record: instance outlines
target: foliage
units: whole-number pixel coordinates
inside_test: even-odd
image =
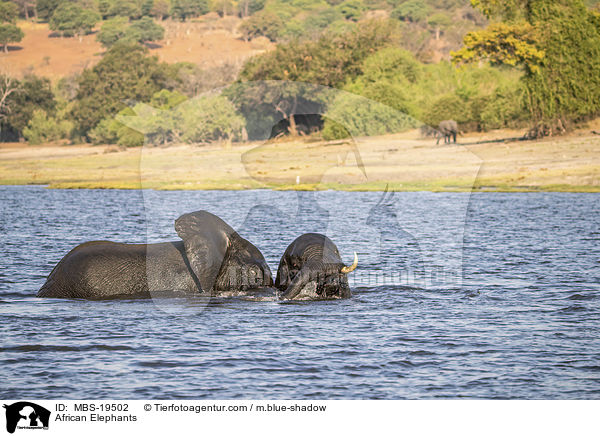
[[[249,60],[240,73],[240,80],[249,84],[239,84],[230,88],[227,93],[247,120],[248,135],[252,138],[264,138],[274,124],[282,118],[290,121],[290,131],[294,131],[294,119],[292,115],[302,108],[302,113],[321,113],[327,100],[313,84],[331,87],[342,86],[345,81],[355,77],[361,73],[363,60],[379,48],[393,44],[396,40],[397,25],[390,21],[368,21],[346,33],[338,35],[330,33],[323,34],[317,41],[293,42],[278,45],[275,50]]]
[[[67,120],[58,119],[54,116],[50,116],[43,110],[35,110],[32,117],[29,121],[27,126],[23,131],[23,135],[30,144],[41,144],[53,141],[69,138],[70,135],[73,128],[73,123]]]
[[[127,147],[131,147],[142,146],[144,143],[144,135],[137,131],[126,126],[114,118],[105,118],[95,128],[91,130],[88,136],[94,144],[116,144]],[[128,107],[119,112],[119,115],[126,116],[131,116],[135,115],[134,111]]]
[[[36,0],[36,10],[38,18],[47,22],[52,16],[57,7],[61,4],[63,0]]]
[[[492,62],[522,67],[525,71],[523,80],[527,93],[527,103],[538,135],[563,130],[569,122],[600,114],[600,20],[597,13],[588,10],[582,0],[512,0],[507,2],[496,0],[472,0],[473,5],[477,7],[489,18],[501,21],[493,23],[487,29],[469,34],[465,39],[465,48],[454,54],[455,62],[470,62],[489,58]]]
[[[118,16],[106,21],[103,25],[97,36],[98,41],[105,47],[111,47],[118,42],[131,44],[132,43],[140,43],[159,40],[164,37],[164,28],[158,24],[157,25],[151,17],[144,17],[139,20],[131,22],[125,17]]]
[[[100,19],[100,15],[93,11],[85,9],[74,3],[66,2],[59,5],[54,12],[50,20],[49,25],[50,29],[58,32],[63,36],[78,36],[90,33],[94,26]]]
[[[391,21],[371,20],[366,21],[360,26],[346,33],[339,35],[329,33],[322,36],[316,41],[298,42],[293,41],[289,43],[278,45],[276,49],[263,55],[250,59],[245,65],[240,74],[240,78],[246,81],[269,80],[280,80],[303,81],[328,86],[336,86],[341,84],[349,77],[354,77],[361,72],[362,62],[366,57],[378,49],[387,45],[392,45],[396,40],[398,27]]]
[[[115,16],[126,17],[130,19],[138,19],[142,16],[142,12],[141,5],[137,1],[131,0],[117,0],[112,3],[108,12],[108,16]]]
[[[246,17],[255,13],[263,9],[265,5],[266,0],[242,0],[238,2],[239,13],[241,17]]]
[[[250,40],[259,36],[264,36],[273,41],[275,41],[282,31],[284,27],[284,21],[275,13],[268,11],[260,11],[241,23],[238,30],[239,30],[245,40]]]
[[[115,17],[104,22],[97,36],[97,40],[105,47],[110,47],[120,40],[123,41],[127,36],[127,31],[129,28],[129,20],[125,17]]]
[[[150,14],[157,19],[162,20],[169,16],[169,12],[171,7],[169,0],[155,0],[151,9]]]
[[[465,46],[460,50],[453,53],[453,59],[457,62],[467,62],[477,59],[486,59],[496,65],[504,64],[513,66],[523,65],[532,71],[536,71],[544,57],[544,51],[538,48],[538,41],[533,26],[526,22],[519,22],[518,24],[510,25],[503,23],[492,23],[484,30],[468,33],[464,38]]]
[[[18,16],[18,10],[17,6],[13,3],[9,2],[0,1],[0,23],[15,23]]]
[[[9,23],[0,23],[0,43],[4,48],[4,52],[8,52],[8,44],[11,43],[20,42],[24,36],[23,32],[20,28],[13,24]]]
[[[408,115],[380,102],[348,93],[340,93],[327,110],[325,122],[322,134],[326,140],[339,139],[349,136],[371,136],[397,132],[416,127],[416,121]]]
[[[431,8],[422,0],[409,0],[402,3],[396,8],[392,12],[392,17],[402,20],[413,22],[422,22],[426,20],[428,16],[431,12]]]
[[[209,11],[209,5],[208,0],[171,0],[171,15],[175,18],[179,19],[183,21],[191,17],[194,17],[205,14]]]
[[[143,17],[143,18],[132,23],[128,30],[132,35],[131,39],[140,42],[144,42],[155,41],[163,39],[165,31],[163,27],[155,23],[153,19],[149,17]]]
[[[2,122],[2,131],[7,130],[13,133],[16,138],[19,138],[33,116],[35,110],[43,110],[49,114],[54,114],[56,103],[51,87],[50,80],[32,75],[28,75],[22,81],[16,81],[15,86],[19,87],[19,92],[12,93],[9,98],[9,105],[11,109]]]
[[[352,21],[357,21],[361,16],[366,8],[364,4],[361,0],[347,0],[337,6],[337,10],[341,13],[343,17]]]
[[[235,111],[235,107],[226,98],[216,95],[199,97],[189,100],[180,93],[163,90],[153,96],[150,105],[138,104],[132,107],[122,110],[116,118],[103,120],[90,134],[95,143],[115,143],[126,146],[136,146],[145,143],[156,145],[177,142],[202,143],[226,139],[237,139],[241,138],[245,123],[244,119]]]
[[[125,107],[128,100],[139,101],[149,101],[152,96],[161,89],[170,87],[175,73],[172,67],[158,61],[157,57],[149,57],[145,48],[139,45],[119,44],[113,46],[96,66],[83,72],[79,80],[79,87],[76,102],[73,108],[72,113],[78,134],[85,135],[103,119],[114,115]]]

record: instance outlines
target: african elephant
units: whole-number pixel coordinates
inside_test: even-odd
[[[346,275],[355,270],[359,261],[355,252],[352,266],[345,266],[335,245],[329,238],[324,235],[315,233],[307,233],[299,237],[288,246],[280,261],[274,286],[283,292],[282,298],[286,299],[303,298],[313,299],[346,298],[351,297],[351,292]]]
[[[145,298],[162,293],[182,292],[209,295],[250,291],[254,289],[273,285],[271,272],[262,254],[254,245],[237,234],[231,227],[218,217],[206,211],[199,211],[182,215],[175,222],[175,229],[182,241],[151,244],[127,244],[104,241],[86,242],[74,248],[57,264],[38,293],[37,297],[101,299],[114,298]]]
[[[453,120],[445,120],[440,122],[438,129],[439,133],[438,134],[437,145],[443,136],[445,143],[450,143],[451,136],[453,138],[453,142],[456,143],[457,135],[459,131],[457,122]]]

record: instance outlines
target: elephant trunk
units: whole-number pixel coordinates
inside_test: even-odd
[[[286,289],[282,297],[284,299],[291,299],[295,298],[310,281],[311,277],[310,268],[305,265],[296,275]]]

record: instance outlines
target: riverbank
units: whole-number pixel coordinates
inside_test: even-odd
[[[502,131],[459,137],[459,144],[438,144],[432,139],[420,139],[417,132],[334,142],[303,140],[266,143],[230,144],[203,146],[182,145],[163,148],[153,147],[122,149],[115,146],[63,145],[30,146],[23,144],[1,144],[0,149],[0,185],[45,184],[51,188],[178,189],[323,189],[371,191],[389,189],[399,191],[541,191],[600,192],[600,137],[587,129],[562,137],[547,138],[537,141],[520,141],[521,132]]]

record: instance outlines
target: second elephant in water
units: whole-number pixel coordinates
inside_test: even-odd
[[[352,295],[348,282],[347,274],[355,270],[359,261],[355,252],[352,266],[344,265],[337,248],[333,242],[325,235],[314,233],[307,233],[299,237],[288,246],[280,261],[275,282],[275,286],[283,293],[281,298],[288,299],[317,299],[348,298]]]

